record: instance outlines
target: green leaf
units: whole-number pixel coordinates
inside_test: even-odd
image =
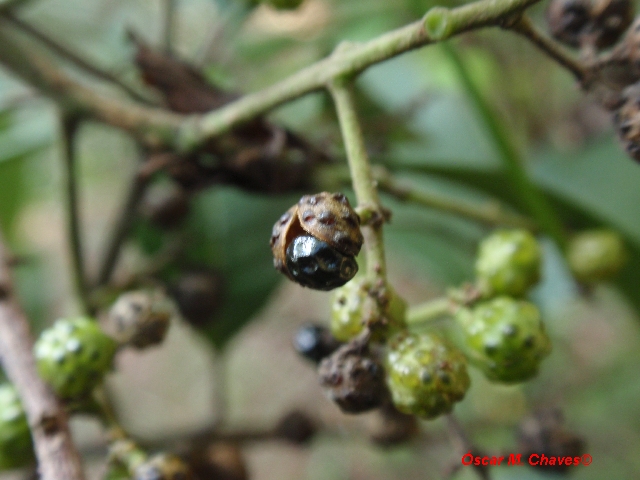
[[[283,277],[273,268],[273,262],[269,241],[273,224],[288,208],[298,200],[298,196],[276,197],[258,196],[226,187],[218,187],[201,193],[194,199],[192,212],[185,228],[188,248],[186,253],[187,261],[191,264],[202,265],[214,268],[223,276],[225,283],[225,295],[223,307],[217,318],[205,332],[207,336],[217,347],[221,347],[252,318],[263,305],[274,288]]]

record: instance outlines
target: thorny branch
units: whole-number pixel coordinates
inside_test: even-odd
[[[65,411],[54,395],[38,376],[32,352],[33,341],[29,329],[29,323],[13,294],[13,287],[9,264],[10,256],[0,236],[0,358],[5,372],[18,391],[25,409],[32,430],[36,453],[39,465],[40,479],[45,480],[83,480],[84,476],[79,455],[72,441]]]

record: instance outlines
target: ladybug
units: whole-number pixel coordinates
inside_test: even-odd
[[[340,193],[321,192],[317,194],[303,196],[298,203],[285,212],[274,225],[271,238],[271,246],[274,257],[274,267],[294,281],[303,286],[314,289],[328,291],[344,285],[354,277],[359,269],[355,257],[362,247],[363,237],[360,228],[360,219],[345,196]]]

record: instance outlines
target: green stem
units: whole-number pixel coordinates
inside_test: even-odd
[[[335,104],[345,147],[354,190],[356,195],[359,211],[364,219],[363,232],[367,257],[367,272],[371,280],[382,279],[384,284],[386,277],[386,264],[382,234],[382,225],[384,219],[375,182],[366,149],[362,132],[356,111],[351,81],[346,79],[339,79],[330,84],[329,88]]]
[[[129,188],[126,200],[117,220],[105,251],[105,256],[100,267],[97,281],[95,286],[100,287],[106,285],[109,281],[117,264],[122,248],[121,248],[128,235],[136,216],[137,209],[144,195],[149,179],[138,172],[136,172]]]
[[[411,325],[414,324],[426,323],[440,318],[444,316],[451,315],[453,306],[451,299],[447,297],[443,297],[428,301],[419,305],[410,308],[407,313],[406,320],[407,324]]]
[[[132,98],[144,104],[151,105],[154,103],[151,99],[142,94],[111,73],[96,66],[40,30],[29,23],[22,20],[10,11],[4,12],[0,11],[0,14],[7,20],[16,27],[40,42],[52,51],[72,64],[97,78],[110,82],[122,90]]]
[[[584,64],[573,57],[558,43],[541,32],[533,23],[529,17],[524,15],[510,27],[513,31],[525,37],[535,45],[543,52],[563,67],[570,71],[579,82],[584,83],[588,75],[588,70]]]
[[[443,48],[453,64],[464,87],[480,116],[498,152],[512,187],[519,195],[526,207],[544,232],[548,234],[563,250],[566,244],[566,238],[563,226],[559,218],[546,198],[529,179],[523,164],[523,160],[508,131],[482,95],[460,57],[451,45],[444,43]]]
[[[73,276],[76,292],[81,302],[82,309],[85,314],[89,313],[89,298],[85,270],[80,221],[76,165],[75,142],[79,121],[78,117],[66,116],[62,118],[62,124],[64,140],[65,180],[67,219],[67,227],[71,252]]]
[[[489,201],[482,204],[473,204],[432,191],[419,190],[412,186],[399,182],[384,168],[375,168],[374,175],[377,181],[379,190],[392,195],[402,201],[410,202],[456,215],[491,226],[500,226],[522,228],[536,231],[538,227],[535,222],[528,218],[518,214],[505,211],[503,206],[497,201]]]

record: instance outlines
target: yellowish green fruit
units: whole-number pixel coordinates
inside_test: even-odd
[[[518,300],[508,297],[498,297],[461,310],[456,314],[456,320],[461,327],[465,348],[469,360],[481,370],[489,380],[505,383],[516,383],[528,380],[537,374],[540,362],[551,352],[551,344],[544,327],[538,308],[530,302]]]
[[[397,409],[404,413],[416,415],[426,419],[430,419],[451,411],[455,403],[462,400],[470,385],[470,381],[466,367],[466,359],[460,351],[440,337],[432,334],[419,334],[404,332],[391,338],[388,343],[388,350],[386,355],[387,385],[391,393],[393,402]]]
[[[50,385],[57,395],[64,399],[80,398],[89,394],[102,380],[104,375],[111,367],[117,347],[117,343],[100,329],[96,321],[89,318],[81,317],[77,318],[58,320],[53,326],[42,332],[34,347],[34,351],[39,375]]]
[[[363,319],[371,314],[369,310],[374,303],[368,296],[369,284],[365,279],[357,278],[336,290],[332,302],[330,327],[332,335],[338,340],[344,342],[351,340],[363,331],[364,327]],[[406,302],[396,294],[392,287],[388,286],[387,291],[389,302],[384,315],[388,323],[384,329],[384,336],[389,336],[405,328]]]
[[[541,268],[541,250],[534,236],[526,230],[498,230],[485,239],[480,243],[475,269],[478,285],[483,294],[489,297],[499,295],[522,296],[534,285],[539,281]]]
[[[577,280],[586,283],[595,283],[610,279],[619,273],[626,262],[628,256],[621,236],[612,230],[592,230],[579,233],[572,238],[567,249],[567,258],[571,271]]]

